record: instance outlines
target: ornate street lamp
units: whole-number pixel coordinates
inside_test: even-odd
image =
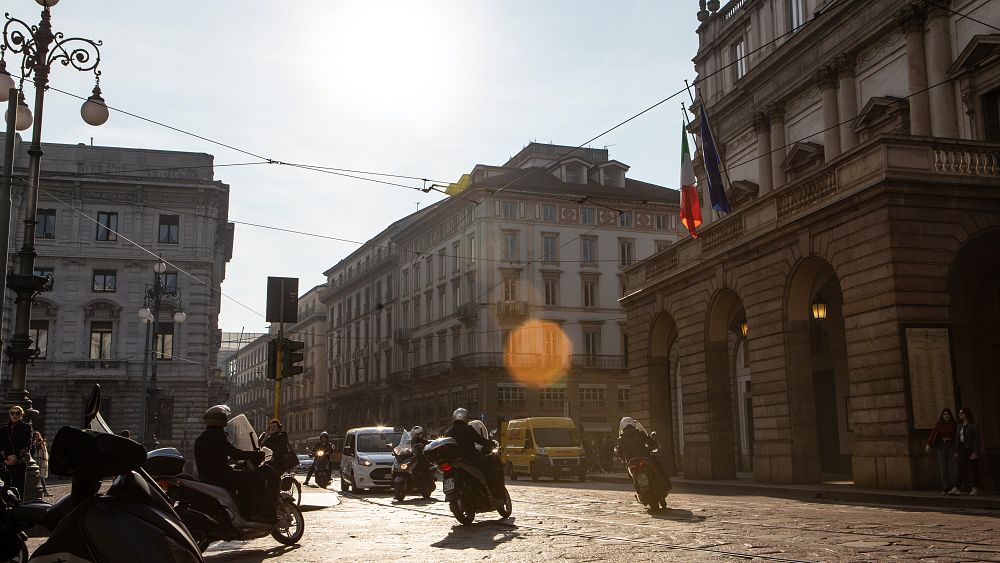
[[[744,318],[742,318],[739,325],[742,336],[745,337],[748,335],[748,329],[749,329],[747,320],[744,316]]]
[[[828,303],[818,294],[811,304],[811,311],[813,319],[821,321],[827,319],[828,309]]]
[[[164,285],[164,275],[168,265],[161,260],[153,265],[154,277],[154,284],[146,284],[143,305],[138,312],[138,318],[146,324],[145,351],[143,362],[143,377],[145,396],[142,406],[142,443],[149,450],[158,447],[157,436],[159,432],[160,408],[159,396],[162,389],[158,387],[157,372],[157,358],[161,353],[158,340],[159,316],[163,306],[170,306],[174,311],[172,317],[173,321],[178,324],[183,323],[187,316],[182,307],[179,288]]]
[[[35,0],[42,8],[40,23],[32,26],[7,14],[0,46],[0,102],[8,101],[8,113],[14,112],[14,119],[7,119],[6,135],[8,139],[4,147],[4,165],[0,190],[0,217],[9,218],[11,209],[10,193],[13,173],[13,142],[14,130],[32,129],[26,190],[23,245],[18,252],[18,269],[16,273],[7,269],[9,219],[0,219],[0,253],[7,276],[6,285],[16,293],[14,329],[6,351],[10,359],[11,381],[5,403],[31,406],[26,388],[26,368],[34,353],[29,332],[31,303],[35,295],[45,287],[49,279],[34,274],[35,247],[34,242],[41,155],[41,131],[45,92],[48,88],[49,74],[55,63],[95,74],[95,98],[88,99],[81,111],[84,120],[90,125],[101,125],[106,119],[98,105],[104,105],[99,93],[100,41],[66,36],[52,31],[50,10],[59,0]],[[20,88],[15,91],[13,78],[7,70],[6,59],[8,53],[20,56]],[[23,84],[26,80],[35,83],[34,111],[25,104]],[[38,498],[37,482],[25,487],[24,499]]]

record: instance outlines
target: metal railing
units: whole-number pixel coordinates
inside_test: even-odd
[[[627,369],[627,358],[623,355],[600,355],[574,354],[572,357],[572,367],[577,368],[607,369],[616,370],[622,370]]]
[[[498,317],[526,317],[528,314],[528,302],[520,300],[503,300],[496,303]]]
[[[459,306],[457,312],[457,316],[460,321],[475,321],[478,317],[478,303],[466,303]]]
[[[450,373],[451,369],[451,361],[441,361],[422,365],[413,369],[413,378],[417,379],[441,376]]]

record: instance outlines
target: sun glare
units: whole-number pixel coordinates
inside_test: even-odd
[[[543,386],[558,382],[566,376],[572,351],[572,343],[559,325],[551,321],[536,319],[529,319],[510,333],[505,344],[504,364],[510,374],[519,382],[536,386]]]

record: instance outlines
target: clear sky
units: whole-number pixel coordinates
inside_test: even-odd
[[[62,0],[52,11],[55,31],[102,40],[102,87],[107,104],[274,160],[453,181],[478,163],[501,164],[530,141],[577,145],[679,90],[695,76],[691,59],[697,51],[696,0],[374,0],[295,2],[237,0],[146,2]],[[282,166],[216,167],[215,178],[230,185],[230,219],[364,242],[395,220],[444,196]],[[220,325],[226,331],[263,332],[266,276],[299,277],[301,292],[324,281],[322,273],[358,245],[237,224],[233,259],[227,269]],[[87,126],[79,118],[80,101],[52,91],[46,97],[43,141],[148,148],[211,153],[217,165],[258,161],[254,157],[115,112],[99,129]],[[630,177],[677,188],[682,95],[593,143],[594,147],[608,146],[612,157],[631,166]],[[52,85],[87,97],[93,81],[82,73],[60,67],[52,73]],[[40,10],[34,0],[6,0],[3,10],[35,24]],[[419,188],[420,181],[398,180]]]

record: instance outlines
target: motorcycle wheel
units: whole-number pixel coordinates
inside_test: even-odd
[[[498,514],[504,519],[509,518],[512,513],[512,501],[508,491],[505,486],[504,491],[504,496],[505,496],[503,505],[497,509]]]
[[[398,503],[404,500],[407,487],[406,481],[395,481],[393,486],[394,488],[394,498]]]
[[[464,525],[470,525],[474,520],[476,512],[470,508],[466,508],[466,503],[462,501],[462,497],[460,494],[456,494],[450,502],[450,508],[452,513],[459,522]]]
[[[300,509],[291,500],[285,500],[279,504],[277,522],[271,533],[271,535],[275,540],[284,545],[291,545],[297,543],[302,537],[304,533],[304,518]]]
[[[430,499],[432,494],[436,487],[433,482],[429,482],[424,488],[421,494],[424,499]]]

